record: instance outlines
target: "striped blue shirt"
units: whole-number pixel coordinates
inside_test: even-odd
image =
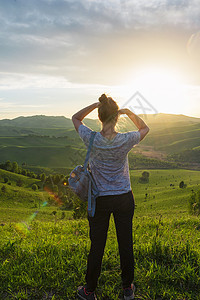
[[[89,159],[89,165],[94,179],[99,190],[99,196],[110,195],[114,195],[126,193],[131,190],[128,157],[128,152],[132,149],[134,145],[138,144],[140,140],[140,131],[131,131],[124,133],[118,133],[111,141],[105,137],[99,132],[96,133],[93,144]],[[88,127],[82,124],[79,127],[78,132],[86,147],[88,148],[90,136],[92,130]]]

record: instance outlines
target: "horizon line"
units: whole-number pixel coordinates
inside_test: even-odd
[[[0,121],[7,120],[13,120],[19,118],[29,118],[38,116],[51,117],[63,117],[67,119],[71,119],[71,117],[69,117],[62,115],[48,115],[40,114],[37,114],[33,115],[20,115],[16,117],[10,118],[0,118]],[[154,116],[163,114],[164,115],[182,116],[184,116],[186,117],[200,119],[200,117],[182,114],[171,113],[167,113],[159,112],[160,113],[149,114],[135,114],[142,117],[149,116]],[[100,119],[96,118],[90,118],[86,116],[83,120],[85,119],[98,120]],[[128,116],[123,116],[126,117]]]

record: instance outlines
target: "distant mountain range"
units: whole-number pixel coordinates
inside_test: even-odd
[[[25,117],[21,116],[13,119],[6,119],[0,120],[0,126],[13,127],[23,127],[24,129],[31,128],[46,128],[44,129],[52,128],[50,129],[57,128],[73,128],[73,124],[71,119],[63,116],[54,116],[37,115]],[[144,121],[148,123],[148,126],[153,126],[153,129],[156,125],[161,124],[166,127],[171,126],[177,125],[181,123],[185,125],[200,123],[200,118],[193,117],[187,116],[180,114],[181,115],[169,114],[159,113],[156,114],[139,115]],[[130,119],[126,116],[124,114],[122,118],[121,115],[119,121],[119,126],[123,128],[129,126],[133,127],[134,125]],[[85,118],[83,122],[89,126],[94,126],[100,128],[101,124],[98,119],[93,119]],[[124,125],[125,119],[126,121]]]
[[[62,127],[68,128],[72,127],[72,123],[70,119],[63,116],[50,116],[40,115],[37,115],[33,116],[23,117],[23,116],[12,119],[6,119],[0,120],[0,126],[14,126],[28,128],[64,128]]]
[[[64,166],[69,166],[71,161],[70,158],[70,152],[73,156],[75,149],[85,149],[84,145],[78,134],[75,130],[71,119],[63,116],[51,116],[37,115],[29,117],[20,117],[13,119],[8,119],[0,120],[0,163],[6,160],[13,160],[19,163],[25,162],[30,165],[36,165],[49,167]],[[155,115],[140,115],[150,128],[150,132],[147,136],[138,146],[133,148],[133,152],[141,153],[150,158],[159,158],[159,153],[163,153],[161,159],[165,159],[168,155],[172,155],[176,154],[176,159],[180,157],[185,160],[188,160],[188,155],[193,158],[195,163],[198,163],[200,147],[200,118],[191,117],[183,115],[179,115],[159,113]],[[131,120],[123,114],[120,118],[117,124],[116,130],[122,132],[138,130]],[[97,119],[92,119],[86,118],[82,121],[85,125],[96,131],[101,131],[101,122]],[[190,152],[182,153],[189,150]]]

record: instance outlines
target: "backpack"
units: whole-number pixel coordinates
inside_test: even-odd
[[[92,130],[91,134],[88,148],[84,164],[84,166],[80,165],[76,166],[71,172],[68,179],[69,186],[73,191],[80,199],[84,201],[88,201],[88,215],[92,217],[94,217],[96,205],[96,199],[99,195],[99,191],[97,187],[88,164],[89,158],[90,153],[94,139],[96,132]]]

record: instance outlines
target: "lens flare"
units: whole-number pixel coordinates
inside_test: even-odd
[[[39,210],[37,210],[30,216],[29,217],[26,222],[22,222],[15,224],[15,228],[18,233],[25,237],[27,236],[27,235],[30,231],[31,230],[30,225],[31,223],[36,217],[39,212]],[[60,207],[63,203],[59,197],[49,188],[48,187],[44,187],[44,191],[46,191],[52,199],[53,199]],[[40,207],[43,208],[49,203],[46,201],[44,201],[41,205]]]
[[[191,35],[191,36],[188,41],[186,46],[188,54],[191,56],[197,56],[197,57],[199,56],[200,48],[200,31],[198,32],[197,32]]]
[[[30,229],[30,228],[26,222],[23,222],[15,224],[15,228],[17,232],[25,237],[25,235],[26,237],[28,233]]]
[[[26,222],[23,221],[23,222],[15,224],[15,227],[16,231],[25,237],[30,231],[31,230],[30,225],[33,220],[34,220],[37,215],[39,211],[38,210],[36,211],[28,218]],[[42,203],[41,207],[45,207],[46,206],[48,202],[46,201]]]
[[[60,198],[56,195],[55,194],[51,189],[45,186],[44,189],[49,195],[52,199],[54,199],[59,206],[61,206],[63,203]]]

